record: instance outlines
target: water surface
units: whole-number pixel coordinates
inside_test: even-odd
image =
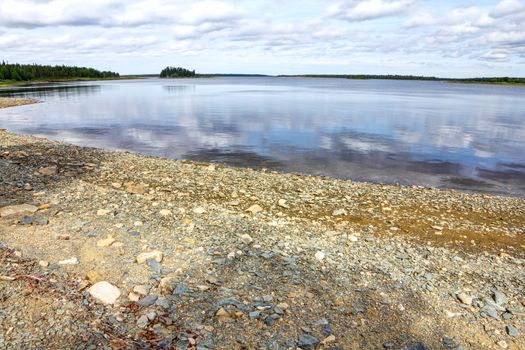
[[[120,150],[127,150],[169,158],[219,162],[240,166],[257,167],[376,182],[410,184],[525,196],[525,87],[455,84],[436,82],[415,81],[231,77],[208,79],[155,79],[120,81],[88,82],[21,88],[0,93],[40,99],[44,103],[0,110],[0,127],[15,131],[78,144]]]

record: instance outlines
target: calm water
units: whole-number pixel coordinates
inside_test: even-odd
[[[89,146],[132,151],[171,158],[221,162],[242,166],[256,167],[378,182],[414,184],[525,196],[525,87],[450,84],[438,82],[324,79],[262,78],[217,78],[213,79],[140,80],[95,82],[20,89],[7,94],[41,99],[44,103],[0,110],[0,127],[11,130]]]

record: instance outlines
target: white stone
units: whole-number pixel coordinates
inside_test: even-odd
[[[325,253],[321,251],[319,251],[315,253],[315,258],[320,261],[323,261],[325,257]]]
[[[119,288],[106,281],[102,281],[95,284],[88,289],[88,293],[96,300],[104,304],[114,304],[121,295]]]
[[[80,263],[76,257],[72,257],[72,258],[59,261],[58,264],[61,265],[75,265]]]
[[[337,209],[332,212],[332,216],[338,216],[347,215],[347,211],[344,209]]]
[[[202,214],[206,213],[206,210],[204,208],[200,207],[196,208],[192,211],[196,214]]]
[[[253,243],[253,239],[250,235],[246,234],[244,234],[240,236],[241,241],[245,244],[247,245],[251,245],[249,244]]]
[[[110,212],[111,214],[111,211],[106,209],[100,209],[97,211],[97,215],[100,216],[104,216],[109,214]]]
[[[107,238],[97,241],[97,246],[100,247],[108,247],[114,244],[116,241],[112,236],[108,236]]]
[[[286,200],[284,199],[279,199],[278,204],[281,207],[285,208],[289,208],[290,207],[286,204]]]
[[[162,209],[161,211],[160,209],[160,215],[163,216],[168,216],[172,214],[171,210],[166,209]]]

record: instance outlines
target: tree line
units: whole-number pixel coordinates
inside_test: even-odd
[[[525,78],[511,77],[492,77],[470,78],[442,78],[431,76],[398,75],[348,75],[326,74],[327,75],[319,74],[310,74],[308,75],[281,75],[281,77],[293,77],[316,78],[336,78],[357,79],[355,80],[364,79],[362,80],[370,79],[393,80],[412,80],[435,81],[442,81],[471,83],[506,83],[525,84]]]
[[[92,68],[71,66],[58,66],[30,64],[10,64],[3,61],[0,65],[0,80],[28,81],[33,80],[73,79],[80,78],[94,78],[98,79],[109,78],[118,78],[120,74],[109,71],[100,71]]]
[[[196,75],[195,70],[190,70],[180,67],[172,67],[168,66],[161,71],[160,76],[162,78],[183,77],[195,77]]]

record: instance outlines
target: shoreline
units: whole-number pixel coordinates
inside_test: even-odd
[[[0,262],[0,309],[9,311],[0,315],[0,347],[78,346],[85,337],[92,345],[140,349],[161,347],[215,349],[255,349],[272,346],[276,349],[437,349],[441,348],[486,349],[519,349],[524,347],[525,285],[525,199],[415,187],[376,184],[166,159],[78,146],[0,130],[0,247]],[[107,281],[121,292],[116,302],[104,306],[87,291],[99,281]],[[32,316],[27,310],[39,310],[47,315],[45,319]],[[46,342],[44,334],[49,329],[55,335]],[[21,322],[23,327],[9,330],[8,325]],[[87,322],[79,319],[76,315],[86,315]]]

